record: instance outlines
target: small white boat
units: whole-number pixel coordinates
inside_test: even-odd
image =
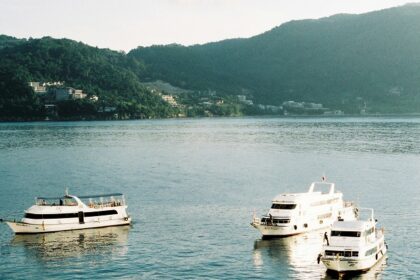
[[[266,215],[261,218],[254,216],[251,225],[255,228],[260,231],[264,238],[293,235],[323,228],[330,227],[334,221],[341,220],[354,220],[356,216],[354,204],[350,202],[344,202],[342,192],[335,192],[335,183],[323,182],[315,182],[310,185],[308,192],[300,193],[287,193],[278,195],[273,199],[271,208]],[[326,192],[319,191],[326,188]]]
[[[131,218],[127,212],[127,206],[123,194],[119,193],[87,196],[66,195],[61,197],[38,197],[35,204],[25,211],[24,217],[20,222],[12,221],[5,221],[16,234],[25,234],[42,233],[104,227],[126,225],[131,224]]]
[[[387,251],[387,246],[384,240],[384,236],[383,229],[377,229],[373,209],[367,208],[359,208],[362,216],[367,211],[369,215],[366,219],[360,219],[352,221],[338,221],[333,224],[329,236],[325,233],[324,240],[324,244],[318,261],[321,260],[328,270],[340,273],[365,271],[369,269],[382,259],[385,255]]]

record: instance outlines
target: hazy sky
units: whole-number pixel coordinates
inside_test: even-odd
[[[249,37],[266,31],[285,22],[295,19],[318,18],[338,13],[361,13],[405,4],[408,1],[391,0],[229,0],[0,0],[0,33],[21,38],[51,36],[57,38],[69,38],[95,46],[127,51],[138,46],[148,46],[154,44],[161,44],[178,43],[186,45],[197,44],[230,38]]]

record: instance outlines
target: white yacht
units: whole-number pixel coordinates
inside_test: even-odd
[[[35,204],[25,211],[24,217],[20,222],[12,221],[5,221],[16,234],[43,233],[70,230],[126,225],[131,224],[131,218],[127,212],[127,206],[123,194],[119,193],[114,193],[110,194],[85,196],[66,195],[62,197],[38,197]]]
[[[377,229],[373,209],[367,208],[359,208],[361,213],[366,210],[369,214],[366,219],[360,219],[352,221],[338,221],[333,224],[329,236],[325,234],[323,248],[318,261],[321,260],[328,270],[340,273],[349,272],[365,271],[369,269],[382,259],[385,255],[387,251],[387,246],[384,239],[383,229]]]
[[[266,215],[261,218],[254,216],[251,225],[260,231],[264,238],[279,236],[288,236],[323,228],[330,227],[335,220],[350,220],[355,219],[355,208],[353,203],[343,201],[342,192],[335,192],[335,184],[323,181],[321,182],[313,182],[310,186],[308,192],[302,193],[287,193],[278,195],[273,199],[271,208]],[[327,191],[322,193],[322,189]]]

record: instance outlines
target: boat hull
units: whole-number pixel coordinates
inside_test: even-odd
[[[89,222],[84,223],[64,224],[32,224],[20,222],[14,222],[8,221],[6,222],[15,234],[30,234],[45,233],[62,231],[79,230],[83,229],[96,228],[118,226],[127,225],[131,224],[131,219],[130,217],[123,219],[106,220]]]
[[[377,263],[386,256],[386,248],[383,248],[383,250],[380,250],[378,253],[365,258],[356,258],[334,257],[327,257],[321,258],[321,260],[325,266],[326,266],[327,270],[339,273],[354,272],[361,272],[366,271],[373,267]]]
[[[318,225],[319,226],[298,227],[295,229],[293,225],[283,226],[270,226],[257,223],[254,222],[250,224],[258,230],[259,230],[265,240],[266,239],[278,237],[285,237],[304,233],[321,229],[330,227],[330,224]]]

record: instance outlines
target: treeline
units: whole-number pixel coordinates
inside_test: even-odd
[[[236,39],[187,47],[176,45],[140,47],[130,52],[129,56],[143,61],[146,66],[144,75],[152,79],[161,79],[181,87],[193,89],[213,89],[228,95],[245,94],[254,100],[254,103],[279,105],[288,100],[321,103],[330,108],[341,109],[348,113],[354,113],[364,109],[371,112],[392,113],[420,113],[420,5],[408,5],[400,7],[359,15],[338,15],[318,20],[306,20],[289,22],[260,35],[247,39]]]
[[[95,95],[99,97],[99,101],[95,103],[85,100],[58,103],[57,107],[62,117],[71,118],[81,116],[102,117],[96,113],[98,107],[111,106],[117,108],[117,113],[127,118],[144,118],[167,117],[175,115],[177,111],[170,106],[157,95],[150,92],[141,85],[140,78],[144,70],[144,65],[136,59],[119,52],[93,47],[67,39],[55,39],[47,37],[40,39],[17,39],[6,36],[0,36],[0,118],[4,120],[27,119],[41,119],[45,117],[45,110],[39,99],[28,85],[28,81],[65,81],[65,85],[81,89],[90,96]]]
[[[158,118],[180,116],[204,116],[218,115],[229,116],[264,113],[261,106],[248,106],[238,101],[237,95],[242,95],[255,104],[280,105],[286,101],[321,103],[332,110],[341,110],[345,113],[420,113],[420,26],[420,5],[408,5],[361,15],[339,15],[317,20],[291,21],[260,35],[247,39],[235,39],[188,47],[177,45],[140,47],[131,51],[127,54],[106,49],[101,49],[70,40],[45,37],[41,39],[18,39],[0,34],[0,120],[22,120],[43,119],[48,113],[37,94],[26,84],[30,81],[65,81],[65,85],[81,89],[90,96],[95,95],[99,97],[97,103],[87,99],[56,103],[59,117],[66,119],[115,118]],[[224,101],[207,104],[201,95],[179,96],[180,106],[171,106],[156,93],[145,88],[141,83],[162,80],[192,92],[211,92]],[[100,110],[107,107],[113,110]]]

